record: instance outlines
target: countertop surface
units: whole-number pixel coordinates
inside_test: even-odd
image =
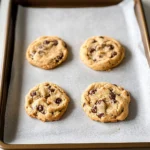
[[[150,34],[150,0],[142,0],[143,4],[146,17],[148,27],[149,31]],[[0,26],[1,28],[1,24],[3,20],[3,12],[4,11],[0,10]],[[143,148],[138,148],[135,150],[150,150],[150,148],[145,149]],[[2,51],[0,48],[0,56],[2,56]],[[119,149],[122,150],[130,150],[128,149]],[[7,0],[3,0],[1,1],[5,1]],[[3,2],[0,2],[1,3],[3,4]],[[1,5],[0,8],[1,10]],[[1,30],[0,32],[1,34]],[[0,65],[1,67],[1,63]]]

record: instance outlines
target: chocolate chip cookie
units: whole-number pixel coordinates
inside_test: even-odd
[[[59,120],[66,110],[69,102],[70,101],[69,98],[62,88],[61,88],[55,84],[47,82],[43,83],[42,83],[32,88],[26,96],[25,101],[25,109],[28,115],[34,118],[36,118],[45,122],[46,121],[52,121]]]
[[[82,46],[81,45],[80,53],[80,57],[84,64],[86,64],[86,65],[94,70],[108,70],[116,66],[121,62],[125,55],[125,51],[122,45],[117,41],[111,38],[104,36],[95,36],[86,40]]]
[[[128,116],[128,108],[130,101],[130,94],[123,88],[114,84],[107,83],[103,82],[99,83],[94,83],[90,85],[89,86],[83,93],[81,103],[82,101],[82,107],[86,114],[93,120],[101,122],[115,122],[123,120]]]
[[[42,36],[31,43],[28,48],[26,53],[26,57],[30,64],[31,64],[38,67],[45,69],[50,69],[54,68],[59,65],[66,60],[68,53],[67,46],[65,42],[61,39],[57,37],[51,36]]]

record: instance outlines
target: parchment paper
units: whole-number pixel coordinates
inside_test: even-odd
[[[118,5],[109,7],[96,8],[92,7],[80,8],[25,8],[20,6],[18,12],[16,29],[15,48],[13,59],[11,78],[5,120],[5,130],[4,141],[7,143],[38,143],[75,143],[128,142],[150,142],[150,91],[150,70],[146,59],[142,42],[140,32],[134,11],[134,2],[131,0],[126,0]],[[129,115],[126,121],[115,123],[101,123],[93,121],[86,116],[82,109],[80,104],[81,94],[88,85],[94,82],[103,82],[103,81],[117,84],[130,91],[132,96]],[[25,112],[24,108],[25,96],[32,87],[39,83],[49,81],[58,84],[67,92],[71,99],[68,109],[60,121],[50,122],[44,123],[38,120],[30,118]],[[112,37],[120,41],[126,47],[126,56],[121,64],[110,72],[94,71],[84,65],[79,58],[79,50],[82,43],[88,38],[95,35],[104,35]],[[38,37],[45,35],[55,35],[61,37],[69,46],[69,56],[66,62],[61,65],[57,68],[52,70],[44,70],[31,66],[25,58],[25,53],[29,44]]]

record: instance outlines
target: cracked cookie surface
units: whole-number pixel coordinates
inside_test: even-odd
[[[82,97],[81,101],[82,107],[86,114],[93,120],[101,122],[115,122],[123,120],[128,116],[130,99],[130,95],[128,91],[127,91],[123,88],[114,84],[106,83],[107,82],[102,82],[100,83],[94,83],[88,86],[88,87],[84,92],[82,95]]]
[[[43,121],[52,121],[59,120],[66,110],[69,102],[70,100],[69,98],[62,88],[61,89],[58,85],[48,82],[44,82],[46,83],[42,83],[32,88],[26,96],[25,101],[25,109],[28,115],[34,118],[36,118]]]
[[[120,64],[120,63],[124,57],[125,53],[125,51],[122,45],[117,41],[109,37],[103,36],[94,36],[86,40],[83,44],[80,49],[80,57],[84,64],[93,69],[94,70],[108,70]]]
[[[45,69],[50,69],[54,68],[59,65],[66,60],[68,53],[67,46],[65,42],[61,39],[59,37],[51,36],[42,36],[31,43],[28,48],[26,52],[26,57],[30,64],[31,64],[37,67]]]

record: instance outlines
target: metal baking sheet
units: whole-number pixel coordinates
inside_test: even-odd
[[[149,106],[150,102],[148,98],[150,95],[150,88],[148,84],[150,79],[149,69],[145,54],[138,24],[135,16],[134,7],[134,1],[128,1],[126,0],[119,4],[120,5],[105,7],[92,7],[70,8],[31,8],[19,6],[17,16],[15,44],[12,67],[11,77],[8,95],[5,120],[4,137],[4,142],[11,144],[34,144],[87,143],[115,143],[138,142],[150,142],[150,129],[149,131],[150,120],[148,114],[150,113]],[[108,123],[106,124],[93,121],[88,118],[83,111],[80,105],[81,94],[88,85],[94,82],[105,82],[115,83],[130,91],[131,95],[130,113],[126,121],[115,123]],[[30,88],[44,81],[49,81],[57,84],[64,88],[70,97],[71,101],[67,111],[60,121],[43,123],[38,120],[30,118],[25,112],[24,107],[24,98]],[[95,35],[106,35],[114,38],[120,41],[126,49],[126,56],[123,62],[119,66],[108,72],[106,71],[100,72],[91,70],[82,63],[79,57],[79,50],[82,43],[88,38]],[[25,58],[25,53],[29,44],[38,37],[43,35],[56,35],[62,38],[69,46],[69,56],[66,62],[57,68],[52,70],[43,70],[30,65]]]

